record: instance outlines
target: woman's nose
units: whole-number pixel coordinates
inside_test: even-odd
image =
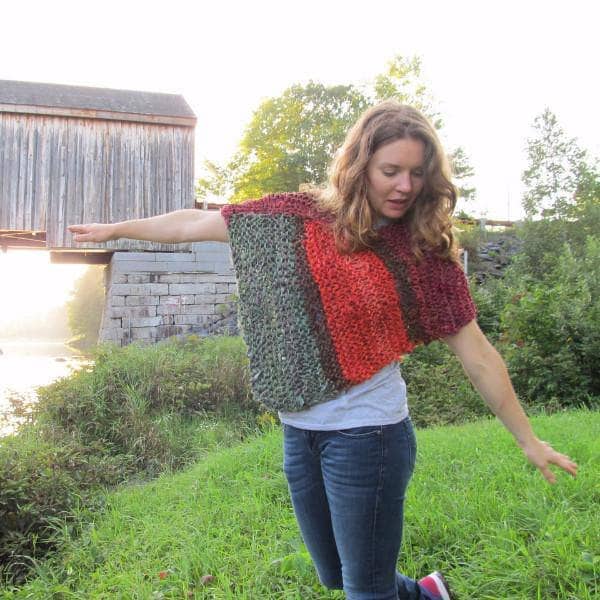
[[[410,193],[412,190],[412,181],[409,173],[404,174],[399,174],[396,184],[395,189],[400,192],[405,193]]]

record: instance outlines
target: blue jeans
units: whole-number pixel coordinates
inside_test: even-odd
[[[432,597],[413,580],[396,572],[396,567],[401,541],[405,492],[414,468],[416,453],[416,441],[411,421],[407,418],[395,425],[368,426],[336,431],[310,431],[284,424],[284,468],[294,509],[304,541],[316,567],[321,584],[332,589],[344,589],[348,600],[412,600]]]

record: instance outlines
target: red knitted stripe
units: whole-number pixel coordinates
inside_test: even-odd
[[[308,262],[314,280],[319,288],[327,323],[343,375],[351,383],[358,383],[366,380],[386,365],[412,350],[414,346],[409,339],[404,325],[394,280],[381,259],[371,252],[359,252],[348,255],[340,255],[337,251],[331,229],[322,223],[307,221],[305,227],[305,245]]]
[[[299,216],[307,218],[318,218],[326,221],[331,218],[318,211],[311,196],[301,193],[282,193],[268,195],[256,200],[248,201],[238,204],[226,204],[221,209],[221,213],[228,225],[231,217],[236,214],[263,214],[282,215]]]
[[[410,245],[410,238],[407,230],[395,230],[390,227],[382,229],[381,233],[385,250],[393,260],[398,260],[403,267],[410,286],[410,294],[413,299],[412,331],[421,331],[420,340],[425,343],[456,333],[476,317],[476,309],[470,294],[467,280],[460,266],[449,260],[438,259],[433,253],[427,253],[419,264],[415,262]],[[408,309],[405,298],[404,310]]]

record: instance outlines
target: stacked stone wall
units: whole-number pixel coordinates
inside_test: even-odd
[[[234,297],[238,290],[229,251],[229,244],[215,242],[195,243],[192,252],[157,253],[153,252],[116,252],[106,270],[105,279],[106,299],[100,334],[100,341],[126,345],[132,342],[152,343],[174,335],[224,333],[237,333]]]

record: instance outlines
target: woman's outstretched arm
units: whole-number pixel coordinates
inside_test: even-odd
[[[219,211],[204,211],[196,209],[183,209],[153,217],[142,219],[124,221],[111,224],[95,224],[69,225],[68,230],[74,234],[74,242],[104,242],[124,238],[151,241],[162,243],[178,243],[204,241],[213,241],[228,242],[228,236],[226,223]]]
[[[530,462],[539,469],[545,478],[551,483],[555,483],[556,478],[549,465],[555,465],[574,476],[577,472],[577,465],[566,456],[556,451],[547,443],[539,440],[535,435],[528,419],[516,396],[503,359],[481,331],[476,321],[472,321],[457,333],[444,339],[453,352],[457,355],[471,381],[492,411],[512,434]]]

